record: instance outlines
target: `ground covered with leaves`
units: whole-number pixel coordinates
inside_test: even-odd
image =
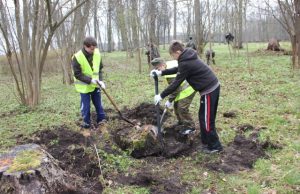
[[[104,95],[102,100],[108,117],[108,122],[104,129],[99,129],[94,123],[94,128],[88,131],[80,129],[79,97],[72,86],[66,86],[57,82],[60,74],[51,73],[43,78],[42,102],[36,109],[31,109],[18,105],[11,88],[8,75],[3,75],[0,79],[0,88],[3,92],[0,96],[0,134],[0,152],[4,153],[15,145],[27,143],[35,143],[40,145],[58,160],[61,168],[70,173],[86,179],[88,183],[86,187],[93,188],[94,191],[106,193],[295,193],[300,192],[300,168],[299,164],[300,152],[300,124],[299,101],[300,86],[299,71],[290,69],[289,55],[279,55],[267,52],[257,52],[265,45],[249,44],[249,50],[251,54],[247,55],[246,50],[234,51],[231,58],[226,46],[222,45],[215,45],[216,57],[216,65],[212,66],[221,83],[221,95],[217,118],[217,127],[220,138],[224,146],[224,151],[218,154],[208,155],[202,152],[202,146],[199,140],[199,126],[193,135],[186,139],[181,138],[178,133],[175,116],[170,113],[164,125],[164,149],[142,157],[133,157],[131,150],[119,145],[116,141],[116,136],[120,131],[134,128],[122,120]],[[131,120],[142,125],[156,125],[156,109],[152,103],[154,94],[154,81],[148,75],[148,68],[145,63],[142,74],[137,74],[138,70],[134,59],[126,59],[126,53],[117,52],[106,55],[103,59],[106,63],[104,80],[107,86],[107,91],[111,94],[124,115]],[[198,126],[197,113],[199,106],[199,96],[196,96],[190,108],[197,127]],[[159,86],[161,91],[167,85],[160,79]],[[162,51],[163,58],[170,59],[166,52]]]

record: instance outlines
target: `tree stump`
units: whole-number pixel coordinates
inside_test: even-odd
[[[267,50],[278,51],[282,51],[282,49],[280,47],[279,41],[277,39],[273,38],[271,40],[270,38],[268,45]]]
[[[143,125],[140,129],[132,128],[131,127],[122,129],[123,130],[118,131],[115,137],[116,142],[122,150],[129,150],[130,154],[135,158],[139,158],[152,155],[156,155],[160,153],[162,151],[162,147],[157,137],[156,132],[153,125]]]
[[[188,151],[193,149],[192,145],[193,145],[196,137],[196,133],[192,133],[189,135],[183,135],[179,133],[182,126],[166,128],[162,136],[162,143],[157,136],[157,130],[156,126],[150,125],[143,125],[140,129],[132,128],[125,128],[117,132],[115,136],[115,140],[118,145],[121,149],[129,151],[130,155],[136,158],[140,158],[150,156],[159,156],[157,155],[163,156],[167,158],[176,157],[188,152]]]
[[[8,153],[2,154],[0,156],[0,193],[33,194],[56,193],[95,193],[87,188],[84,188],[83,184],[84,180],[80,177],[73,174],[70,174],[59,167],[57,160],[44,150],[38,144],[27,144],[23,145],[17,146]]]

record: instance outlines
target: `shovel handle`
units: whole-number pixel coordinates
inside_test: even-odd
[[[125,121],[134,126],[136,125],[136,124],[132,122],[123,116],[121,112],[112,98],[103,87],[100,87],[102,86],[98,83],[97,83],[100,88],[104,93],[107,97],[111,103],[117,111],[120,117]]]
[[[111,97],[106,91],[106,90],[99,85],[101,89],[105,94],[109,100],[112,104],[119,114],[121,114],[120,110],[119,109],[112,98]]]
[[[158,135],[159,139],[161,139],[161,132],[160,117],[160,108],[159,108],[160,106],[158,102],[156,105],[156,113],[157,119]],[[155,83],[155,95],[158,95],[158,77],[156,73],[157,72],[152,73],[154,74],[154,78],[153,76]]]
[[[157,72],[152,73],[154,74],[154,77],[153,77],[155,81],[155,95],[158,95],[158,77],[156,73]]]

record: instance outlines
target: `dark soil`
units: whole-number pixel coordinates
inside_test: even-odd
[[[151,193],[159,194],[180,193],[186,193],[187,189],[186,188],[187,185],[182,185],[178,176],[174,176],[167,179],[161,177],[157,174],[154,174],[149,168],[149,171],[137,172],[136,175],[130,175],[126,176],[122,175],[118,176],[117,179],[118,183],[125,185],[137,185],[143,187],[149,187]]]
[[[104,173],[103,177],[107,180],[111,180],[115,185],[136,185],[150,188],[151,193],[185,193],[189,191],[190,186],[180,180],[176,173],[183,173],[175,169],[174,176],[167,177],[163,176],[164,173],[156,173],[152,169],[157,169],[165,163],[173,163],[169,158],[175,158],[185,156],[195,157],[201,151],[203,146],[200,142],[199,133],[199,127],[196,127],[196,131],[188,136],[181,136],[178,132],[184,127],[173,124],[177,121],[169,115],[165,116],[170,118],[164,123],[163,142],[163,149],[158,150],[154,153],[148,154],[142,153],[138,158],[145,161],[145,166],[141,167],[132,167],[130,172],[119,172],[117,173],[108,171]],[[25,141],[36,143],[44,146],[49,153],[59,160],[62,168],[69,172],[85,178],[88,186],[101,193],[102,187],[98,178],[100,174],[97,157],[93,148],[94,140],[89,137],[85,137],[81,133],[70,130],[68,127],[63,125],[50,128],[36,133],[31,139]],[[204,154],[204,160],[199,165],[215,171],[220,171],[226,173],[233,173],[242,170],[252,169],[254,163],[258,158],[267,157],[265,149],[278,149],[282,146],[269,142],[259,143],[258,138],[260,129],[264,129],[264,127],[256,128],[251,125],[247,124],[236,127],[238,134],[232,142],[224,146],[224,150],[220,154],[215,154],[216,158],[213,162],[210,156]],[[98,149],[110,154],[119,155],[120,151],[121,147],[126,151],[126,147],[119,146],[118,148],[115,139],[118,132],[134,128],[127,123],[122,121],[115,112],[109,110],[108,115],[110,121],[114,120],[112,125],[108,124],[109,139],[96,139],[102,144]],[[125,108],[121,111],[125,117],[136,122],[140,122],[143,125],[156,125],[156,111],[154,105],[144,103],[132,109]],[[253,130],[248,138],[241,134],[248,130]],[[175,160],[172,165],[179,165]],[[161,115],[163,111],[161,107],[160,111]],[[116,147],[120,150],[116,152]],[[164,171],[163,166],[160,170]]]
[[[59,161],[60,167],[64,170],[77,175],[86,179],[86,186],[97,192],[101,192],[103,188],[98,179],[100,172],[98,165],[98,160],[95,151],[92,146],[93,145],[91,139],[83,136],[82,134],[71,130],[66,126],[57,126],[35,133],[32,138],[26,141],[34,143],[41,145],[55,158]]]
[[[130,109],[126,108],[122,111],[124,115],[124,116],[130,119],[138,120],[142,125],[148,124],[155,125],[157,124],[156,113],[156,108],[154,104],[143,103],[133,109]],[[160,114],[164,113],[163,112],[163,108],[160,108]],[[166,118],[170,117],[170,115],[168,112],[165,117]]]
[[[253,126],[249,124],[243,124],[245,125],[241,125],[237,127],[237,130],[240,131],[244,132],[247,131],[253,131],[255,129],[254,126]]]
[[[223,116],[227,118],[234,118],[238,115],[235,114],[237,113],[233,111],[231,111],[223,113]]]
[[[191,134],[188,136],[180,136],[179,131],[185,127],[183,126],[171,125],[173,126],[164,127],[164,132],[162,135],[162,146],[155,146],[150,142],[148,147],[144,149],[135,151],[131,155],[136,158],[140,158],[150,156],[163,156],[167,158],[178,157],[184,155],[199,145],[193,141],[195,133]],[[138,121],[144,125],[156,125],[157,121],[156,112],[156,107],[152,104],[143,103],[137,107],[133,109],[127,109],[123,110],[123,114],[129,119]],[[120,134],[124,135],[124,133],[126,134],[128,130],[132,130],[132,126],[126,127],[123,126],[119,129],[117,129],[118,133],[115,134],[116,139],[119,139],[118,136]],[[167,112],[164,118],[168,119],[170,117],[170,113]],[[123,149],[127,149],[127,147],[123,145],[119,145]],[[163,109],[160,107],[160,114],[163,114]]]
[[[218,171],[221,171],[225,173],[230,173],[243,170],[250,169],[254,166],[253,165],[257,159],[267,157],[266,152],[265,154],[265,149],[269,148],[274,149],[280,149],[281,146],[268,142],[260,143],[255,139],[252,138],[255,136],[250,136],[250,138],[247,138],[243,135],[237,135],[234,139],[234,141],[229,144],[220,155],[220,157],[217,162],[209,162],[205,165],[210,169]]]

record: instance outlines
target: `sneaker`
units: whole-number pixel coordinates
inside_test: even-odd
[[[88,129],[90,128],[90,124],[83,122],[80,126],[83,128]]]
[[[191,128],[188,128],[180,130],[179,134],[180,133],[182,135],[188,135],[195,131],[196,130]]]
[[[203,147],[202,151],[207,154],[209,154],[218,153],[222,151],[224,149],[222,147],[210,149],[207,147]]]

